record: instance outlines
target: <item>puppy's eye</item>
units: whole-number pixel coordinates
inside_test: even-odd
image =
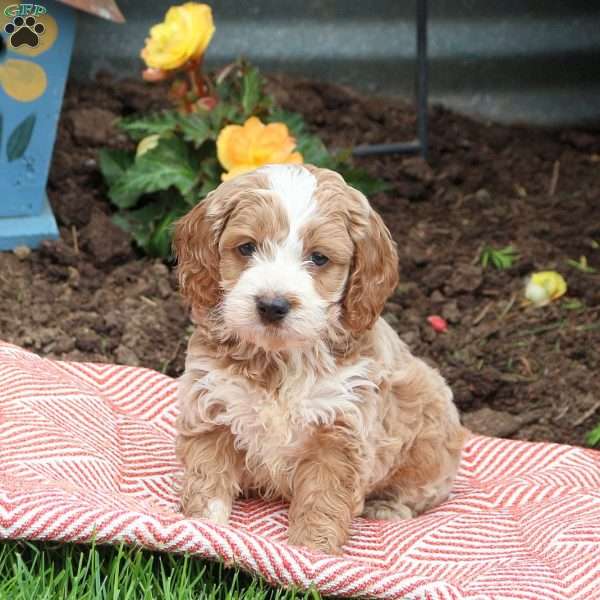
[[[328,257],[318,252],[315,252],[311,254],[309,258],[311,262],[312,262],[317,266],[322,266],[326,264],[329,260]]]
[[[243,244],[238,247],[238,250],[242,256],[248,257],[252,255],[256,250],[256,247],[254,243],[249,242]]]

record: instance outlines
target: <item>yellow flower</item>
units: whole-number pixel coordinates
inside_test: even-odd
[[[537,306],[543,306],[565,294],[567,289],[567,285],[563,277],[558,273],[554,271],[545,271],[533,273],[526,285],[525,295],[527,299]]]
[[[237,125],[229,125],[222,129],[217,140],[217,152],[219,161],[227,172],[222,174],[222,180],[225,181],[235,176],[255,169],[265,164],[292,163],[298,164],[303,162],[303,156],[298,152],[293,152],[297,142],[290,134],[286,125],[282,123],[263,124],[258,118],[253,116],[246,121],[243,126]]]
[[[182,5],[171,7],[166,14],[164,22],[153,26],[150,30],[150,37],[146,39],[146,45],[141,52],[141,56],[149,68],[169,71],[180,68],[189,61],[198,59],[203,55],[211,40],[215,30],[211,9],[208,5],[192,2],[188,2]]]

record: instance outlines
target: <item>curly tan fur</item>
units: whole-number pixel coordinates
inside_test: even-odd
[[[182,291],[193,310],[197,326],[189,342],[185,373],[180,380],[177,453],[184,466],[182,504],[185,514],[226,522],[234,499],[241,494],[289,500],[289,542],[329,552],[339,552],[349,536],[351,518],[360,515],[389,519],[413,517],[446,499],[453,482],[465,436],[450,391],[440,374],[412,354],[380,315],[385,300],[397,284],[397,254],[389,232],[362,194],[347,186],[338,174],[314,167],[284,166],[265,168],[226,183],[178,223],[176,241]],[[285,319],[276,325],[261,323],[253,303],[263,294],[287,297],[291,308]],[[251,240],[257,251],[251,258],[241,255],[238,248]],[[315,251],[329,257],[327,264],[317,267],[310,258]]]
[[[220,280],[219,240],[231,211],[244,196],[253,195],[252,190],[266,185],[266,179],[251,173],[224,184],[209,194],[205,200],[199,204],[175,224],[175,229],[173,247],[178,260],[178,271],[181,294],[194,310],[212,307],[217,303],[220,296],[219,284]]]

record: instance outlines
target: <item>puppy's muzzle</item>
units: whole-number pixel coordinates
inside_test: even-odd
[[[289,312],[290,310],[290,303],[283,296],[277,296],[272,298],[258,297],[256,301],[257,310],[261,320],[262,321],[267,324],[273,324],[282,321]]]

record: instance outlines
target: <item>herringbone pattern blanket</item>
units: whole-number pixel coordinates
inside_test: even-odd
[[[341,557],[321,555],[286,545],[287,509],[284,504],[242,500],[236,504],[230,526],[222,527],[200,520],[186,519],[178,512],[177,485],[180,469],[174,455],[175,381],[145,368],[49,361],[11,345],[0,343],[0,538],[43,540],[117,542],[123,540],[170,552],[189,552],[203,557],[220,558],[260,574],[274,584],[306,587],[313,583],[323,594],[388,598],[481,600],[485,599],[588,600],[600,598],[600,452],[559,445],[529,443],[474,436],[468,443],[452,497],[438,508],[418,518],[398,523],[356,519],[352,536]]]

